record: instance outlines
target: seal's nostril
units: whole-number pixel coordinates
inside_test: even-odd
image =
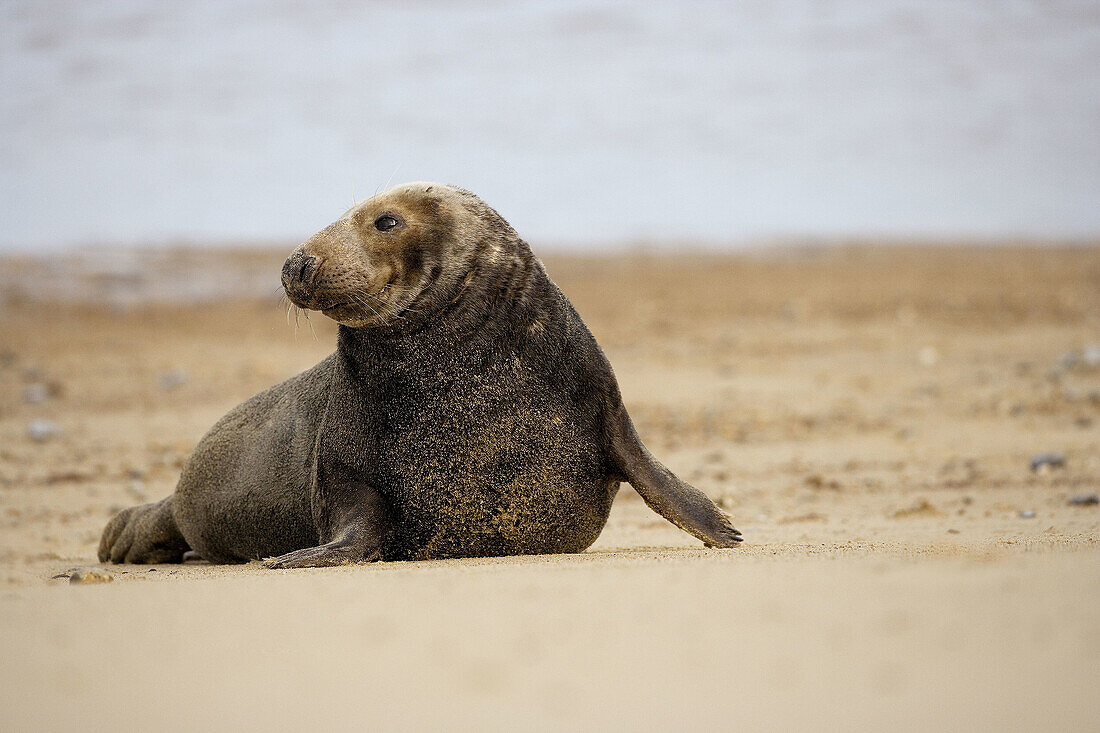
[[[301,252],[295,252],[285,261],[282,272],[282,278],[284,286],[298,288],[309,285],[317,275],[318,261],[316,257],[306,255]]]
[[[297,278],[300,283],[305,283],[307,280],[307,276],[310,280],[315,271],[316,258],[311,256],[303,257],[303,261],[297,274]]]

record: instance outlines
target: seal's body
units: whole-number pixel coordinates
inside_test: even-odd
[[[621,480],[629,480],[653,509],[711,546],[736,546],[741,536],[707,497],[672,475],[643,447],[623,406],[612,370],[590,331],[526,245],[497,213],[467,191],[437,184],[407,184],[365,201],[297,249],[284,266],[283,285],[296,305],[320,310],[341,323],[336,352],[313,368],[244,402],[219,421],[199,444],[184,469],[176,493],[161,502],[125,510],[107,525],[100,546],[100,560],[172,563],[190,549],[214,563],[266,558],[269,567],[303,567],[378,559],[418,559],[584,551],[600,535]]]

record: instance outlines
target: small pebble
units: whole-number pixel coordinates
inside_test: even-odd
[[[1088,506],[1100,504],[1100,496],[1096,493],[1091,493],[1089,494],[1081,494],[1073,496],[1068,503],[1075,506]]]
[[[1089,369],[1100,366],[1100,345],[1088,345],[1079,352],[1075,351],[1066,352],[1061,358],[1060,362],[1060,366],[1065,369],[1085,368]]]
[[[188,379],[186,371],[181,368],[176,368],[158,374],[157,379],[158,386],[163,389],[169,390],[177,388],[187,383]]]
[[[110,582],[114,579],[112,575],[101,569],[76,569],[69,577],[70,584],[94,584]]]
[[[23,402],[30,404],[36,404],[44,402],[49,398],[50,394],[48,387],[44,384],[39,383],[35,383],[24,388],[23,393]]]
[[[1065,467],[1066,459],[1064,455],[1060,453],[1042,453],[1034,456],[1031,461],[1030,466],[1032,472],[1039,474],[1044,475],[1055,469],[1061,469]]]
[[[1027,510],[1019,513],[1018,517],[1025,519],[1030,519],[1036,517],[1036,512],[1031,510]]]
[[[50,420],[42,419],[35,419],[28,424],[27,433],[29,438],[37,442],[44,442],[61,434],[62,430],[57,423]]]

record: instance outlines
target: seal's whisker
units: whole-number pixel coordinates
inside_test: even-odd
[[[388,312],[393,317],[405,320],[400,314],[403,311],[399,307],[382,299],[375,295],[364,290],[358,289],[355,291],[361,296],[365,296],[375,300],[384,312]]]
[[[386,300],[382,298],[375,294],[363,289],[356,289],[356,291],[359,295],[371,298],[373,300],[384,306],[390,305]]]
[[[374,308],[365,300],[360,296],[355,296],[356,301],[360,304],[360,306],[370,311],[375,314],[378,318],[385,322],[385,317]]]
[[[357,297],[354,293],[349,293],[349,296],[352,300],[355,305],[361,309],[364,305],[361,300],[361,299]]]
[[[314,329],[310,316],[309,311],[306,311],[305,316],[307,323],[309,326],[311,333],[313,337],[314,341],[318,341],[317,335]]]
[[[364,294],[391,308],[396,311],[404,311],[419,312],[419,309],[413,308],[408,306],[402,307],[388,301],[376,294],[360,290]],[[415,289],[411,288],[403,293],[395,291],[395,294],[404,294],[406,295],[413,292],[422,292]],[[385,292],[385,287],[384,290],[380,292]]]
[[[388,190],[390,186],[390,183],[400,168],[402,164],[400,162],[392,172],[384,185],[377,186],[374,192],[374,196],[377,196],[383,189]]]
[[[396,308],[403,310],[410,310],[414,313],[420,313],[421,308],[415,308],[411,305],[415,303],[422,293],[422,291],[414,295],[411,291],[404,295],[407,299],[406,305],[402,306],[396,304],[392,304]]]
[[[382,293],[389,291],[400,293],[418,292],[423,288],[398,285],[392,282],[385,285],[380,288],[379,292]]]
[[[396,307],[400,307],[393,303],[392,303],[379,296],[375,294],[368,294],[373,298],[381,302],[387,303]],[[420,309],[413,308],[409,308],[409,310],[417,311]],[[409,299],[410,304],[413,299]]]
[[[360,304],[363,305],[373,312],[377,317],[384,320],[383,316],[366,302],[361,299],[357,299]],[[355,297],[354,293],[351,297]]]
[[[372,294],[368,294],[377,301],[383,308],[383,310],[389,313],[391,318],[395,318],[401,320],[406,320],[402,314],[404,310],[397,305],[384,300],[383,300]]]

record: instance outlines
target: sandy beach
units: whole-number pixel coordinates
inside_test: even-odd
[[[1100,248],[840,246],[731,255],[547,256],[547,269],[583,315],[616,370],[627,406],[650,450],[730,512],[746,541],[737,551],[710,551],[654,514],[625,484],[600,540],[581,555],[380,564],[273,572],[258,565],[99,566],[94,555],[100,532],[114,511],[169,495],[190,449],[218,417],[250,395],[310,366],[333,350],[335,327],[323,317],[288,316],[275,292],[284,251],[164,253],[97,269],[86,263],[7,258],[0,274],[0,643],[0,728],[6,730],[385,729],[629,730],[698,728],[768,730],[1095,730],[1100,724],[1100,506],[1086,502],[1100,490]],[[71,585],[74,569],[109,572],[109,584]]]

